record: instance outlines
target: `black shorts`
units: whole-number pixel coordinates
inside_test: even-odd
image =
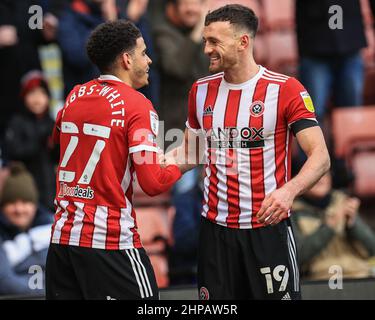
[[[236,229],[224,227],[213,223],[202,217],[199,240],[198,259],[198,286],[200,299],[269,299],[290,300],[301,299],[298,267],[296,260],[296,248],[289,218],[274,226],[270,226],[253,229]]]
[[[108,250],[50,244],[47,258],[46,271],[46,299],[103,299],[107,300],[118,299],[159,299],[159,294],[152,266],[148,257],[144,249]]]

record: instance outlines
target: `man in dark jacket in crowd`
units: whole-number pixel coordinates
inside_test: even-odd
[[[161,90],[159,112],[160,119],[164,120],[165,128],[165,132],[172,128],[177,128],[184,131],[185,125],[188,95],[192,83],[198,78],[202,77],[207,74],[208,66],[208,58],[204,55],[202,38],[203,24],[206,8],[204,5],[204,0],[172,0],[168,2],[166,9],[166,21],[160,25],[154,26],[155,45],[160,61]]]
[[[364,28],[364,23],[359,0],[296,0],[296,23],[297,39],[300,58],[300,79],[313,99],[318,120],[322,120],[325,115],[329,98],[333,92],[335,106],[354,106],[363,104],[364,66],[360,50],[367,46]],[[370,0],[372,11],[375,12],[375,0]]]
[[[70,4],[65,7],[65,9],[60,12],[59,23],[57,34],[57,40],[62,53],[63,72],[65,91],[65,96],[72,90],[75,85],[84,83],[100,75],[98,69],[90,62],[85,49],[86,42],[92,30],[101,23],[107,20],[113,20],[117,19],[117,9],[114,1],[108,0],[72,0]]]
[[[17,163],[10,166],[10,174],[5,182],[0,199],[0,295],[25,294],[39,295],[44,293],[44,277],[35,274],[44,270],[49,242],[51,226],[53,221],[53,215],[48,211],[38,205],[38,193],[34,180],[22,164]]]
[[[34,29],[30,28],[28,23],[33,15],[29,13],[29,8],[34,5],[40,5],[43,1],[33,0],[0,0],[0,68],[1,72],[0,83],[0,95],[1,99],[0,110],[0,143],[4,135],[6,126],[13,115],[21,109],[22,103],[19,97],[20,85],[20,80],[23,74],[33,69],[41,69],[38,51],[38,46],[47,43],[46,38],[46,32],[52,28]]]

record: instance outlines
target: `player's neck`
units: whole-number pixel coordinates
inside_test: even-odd
[[[224,76],[225,80],[229,83],[236,84],[240,84],[245,82],[249,80],[255,76],[258,72],[259,71],[259,67],[252,57],[250,58],[252,59],[242,59],[240,63],[224,71]]]
[[[133,83],[131,79],[131,78],[127,72],[117,72],[115,71],[111,73],[111,74],[119,79],[129,86],[132,87],[133,87]]]

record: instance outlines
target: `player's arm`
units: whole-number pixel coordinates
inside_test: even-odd
[[[290,78],[280,92],[280,101],[285,107],[283,112],[287,125],[296,137],[299,144],[307,156],[307,160],[300,171],[295,177],[280,188],[269,194],[265,198],[257,215],[259,222],[266,224],[276,224],[286,217],[290,209],[295,198],[303,193],[313,186],[329,169],[330,165],[330,158],[322,132],[316,120],[312,101],[306,89],[294,78]]]
[[[170,164],[165,167],[161,167],[158,161],[156,152],[146,151],[140,151],[131,154],[133,163],[138,180],[140,186],[145,193],[150,196],[155,196],[161,193],[168,191],[173,185],[181,176],[181,172],[178,166]]]
[[[204,154],[205,138],[199,122],[197,118],[196,99],[197,91],[197,87],[194,83],[189,93],[188,104],[188,117],[186,123],[186,127],[182,144],[180,146],[166,154],[165,161],[167,165],[170,161],[176,162],[180,169],[183,173],[187,171],[192,169],[198,165],[203,162]]]
[[[166,153],[164,161],[165,165],[172,163],[176,163],[182,173],[190,170],[202,163],[204,158],[204,136],[200,131],[187,128],[185,130],[183,143],[178,147]]]
[[[60,144],[60,138],[61,126],[63,110],[62,108],[58,113],[56,119],[53,130],[51,138],[52,138],[52,142],[57,145]]]
[[[257,215],[260,222],[268,225],[277,223],[286,216],[295,198],[296,197],[302,194],[310,188],[329,170],[330,164],[329,154],[326,146],[322,132],[319,126],[315,126],[302,130],[296,134],[297,141],[307,156],[307,160],[298,174],[283,186],[265,197],[260,210]]]
[[[159,150],[156,143],[156,138],[158,134],[158,127],[159,123],[158,116],[149,100],[144,99],[140,99],[136,109],[132,105],[127,109],[128,113],[128,127],[127,132],[129,152],[138,180],[140,186],[145,193],[152,196],[165,192],[170,189],[175,182],[181,177],[181,172],[177,166],[172,161],[166,166],[161,167],[159,160]],[[142,106],[140,109],[138,105]]]

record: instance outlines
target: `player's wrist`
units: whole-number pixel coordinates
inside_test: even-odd
[[[301,192],[303,188],[302,187],[297,181],[292,180],[285,184],[284,187],[289,193],[293,198],[293,199],[299,195],[300,195]]]

